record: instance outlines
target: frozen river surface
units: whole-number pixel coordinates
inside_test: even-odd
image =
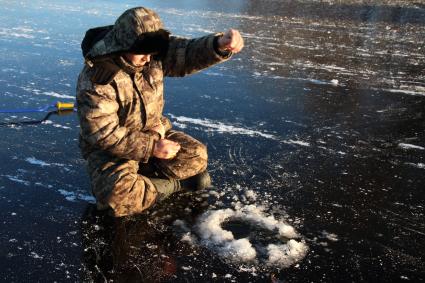
[[[0,216],[0,282],[76,282],[392,282],[425,280],[425,200],[425,4],[422,0],[372,1],[291,1],[287,0],[239,1],[44,1],[0,1],[0,109],[42,107],[60,101],[74,101],[76,79],[83,63],[79,45],[86,29],[109,24],[126,9],[141,4],[157,10],[168,28],[175,34],[192,37],[233,27],[240,30],[246,41],[245,50],[230,61],[187,78],[166,80],[166,115],[170,117],[176,129],[181,129],[205,142],[209,147],[210,170],[215,186],[214,190],[192,195],[180,195],[136,217],[112,219],[95,211],[85,167],[77,145],[79,127],[76,115],[51,115],[43,120],[44,114],[0,114]]]

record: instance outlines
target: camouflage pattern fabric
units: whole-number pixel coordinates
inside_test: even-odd
[[[156,167],[160,169],[163,174],[170,178],[181,180],[193,176],[206,170],[208,157],[206,146],[192,137],[182,132],[172,130],[166,133],[166,138],[178,142],[181,146],[181,148],[174,159],[157,159],[155,163]]]
[[[113,29],[101,42],[97,42],[89,52],[91,60],[84,67],[79,76],[77,86],[77,106],[80,123],[80,147],[84,158],[88,160],[88,167],[93,191],[99,207],[112,208],[116,217],[143,212],[155,202],[157,194],[156,190],[148,178],[138,173],[139,163],[156,162],[152,155],[154,144],[160,137],[150,129],[162,123],[167,131],[167,136],[181,143],[182,149],[175,159],[167,161],[162,160],[156,165],[163,170],[165,175],[179,179],[189,177],[206,169],[207,159],[206,147],[198,141],[180,132],[168,131],[172,128],[170,121],[162,115],[164,105],[163,92],[163,76],[184,76],[228,59],[217,54],[213,47],[214,38],[220,34],[214,34],[195,39],[171,37],[167,54],[161,58],[152,58],[149,64],[141,68],[137,68],[129,64],[121,57],[114,53],[119,50],[126,50],[138,34],[148,31],[154,31],[163,26],[156,13],[145,8],[135,8],[127,11],[119,17]]]
[[[107,155],[102,151],[98,151],[89,155],[88,160],[88,170],[91,181],[92,191],[97,201],[97,205],[99,209],[106,209],[111,208],[116,217],[140,213],[154,204],[157,196],[157,192],[154,186],[148,178],[138,174],[139,166],[138,161],[121,158],[114,158]]]
[[[136,161],[120,158],[111,158],[102,151],[98,151],[90,154],[88,158],[88,167],[93,193],[97,200],[99,209],[108,208],[112,208],[115,216],[123,216],[141,212],[153,205],[157,196],[157,192],[149,178],[143,176],[143,165]],[[188,135],[181,132],[171,130],[165,135],[170,139],[180,143],[181,149],[175,158],[167,160],[152,158],[149,161],[153,168],[158,168],[165,176],[176,179],[184,179],[195,175],[205,170],[207,166],[207,151],[205,145]]]

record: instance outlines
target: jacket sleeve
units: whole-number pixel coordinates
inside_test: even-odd
[[[167,117],[163,116],[161,118],[161,122],[164,127],[165,132],[166,132],[172,129],[172,125],[170,120]]]
[[[215,42],[221,34],[219,33],[193,39],[189,39],[173,36],[170,37],[169,47],[167,53],[163,59],[163,68],[165,76],[183,76],[194,73],[215,64],[225,61],[230,58],[231,53],[224,56],[216,51],[214,47]]]
[[[79,86],[77,90],[77,106],[81,129],[81,138],[93,149],[99,149],[104,151],[113,156],[126,159],[147,162],[152,153],[155,141],[158,140],[158,135],[150,132],[146,132],[130,130],[124,126],[120,126],[118,114],[119,106],[116,99],[117,94],[114,88],[110,85],[104,85],[88,84],[92,87],[80,88],[81,83],[79,81]]]

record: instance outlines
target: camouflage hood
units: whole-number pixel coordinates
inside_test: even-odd
[[[82,44],[83,54],[84,58],[93,58],[109,54],[130,50],[141,35],[159,31],[163,26],[162,22],[157,14],[152,10],[142,7],[136,7],[126,11],[118,18],[113,26],[108,26],[92,29],[87,32]]]

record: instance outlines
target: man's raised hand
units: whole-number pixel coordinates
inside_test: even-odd
[[[241,51],[244,46],[244,41],[238,30],[232,29],[230,29],[221,36],[218,40],[218,48],[222,51],[229,51],[233,53],[237,53]]]

